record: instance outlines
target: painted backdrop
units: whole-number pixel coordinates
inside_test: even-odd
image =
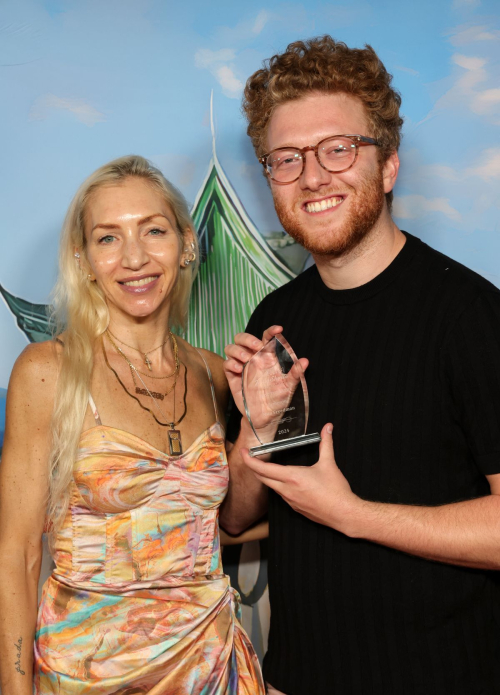
[[[394,83],[402,94],[405,120],[401,171],[393,210],[397,224],[500,285],[500,232],[498,219],[500,166],[500,94],[499,75],[500,9],[494,0],[391,0],[336,2],[294,2],[236,3],[230,0],[172,2],[165,0],[1,0],[0,5],[0,130],[2,134],[0,291],[4,301],[0,303],[0,448],[3,438],[5,390],[14,360],[29,340],[43,339],[47,331],[44,309],[55,279],[58,234],[66,207],[80,182],[100,164],[132,151],[150,158],[184,193],[191,204],[205,257],[194,292],[188,339],[220,353],[235,331],[242,329],[253,307],[263,295],[301,272],[307,257],[280,229],[266,185],[248,139],[239,107],[244,80],[267,58],[295,39],[328,33],[352,46],[372,45],[394,77]],[[246,604],[253,605],[265,588],[265,566],[254,560],[235,569]],[[247,618],[260,654],[265,648],[265,620],[249,609]],[[264,544],[242,552],[243,559],[266,549]],[[213,120],[209,108],[213,93]]]

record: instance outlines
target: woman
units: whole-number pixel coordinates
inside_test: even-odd
[[[238,599],[221,569],[217,510],[226,492],[227,475],[222,418],[228,393],[220,358],[206,350],[197,350],[169,330],[183,325],[198,260],[197,242],[184,198],[142,157],[128,156],[101,167],[85,181],[72,202],[63,228],[55,306],[58,325],[65,323],[56,340],[28,346],[15,364],[9,387],[6,428],[1,474],[0,521],[0,556],[4,564],[0,579],[1,684],[5,695],[32,693],[32,667],[36,693],[92,694],[247,695],[264,692],[257,659],[237,617]],[[37,584],[41,559],[41,536],[46,521],[56,568],[45,585],[36,619]]]

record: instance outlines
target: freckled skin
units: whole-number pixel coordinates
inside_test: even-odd
[[[37,590],[42,558],[42,540],[47,504],[49,462],[52,443],[51,421],[63,348],[59,342],[47,342],[28,345],[14,367],[9,385],[5,438],[0,474],[0,556],[7,560],[0,574],[0,651],[5,657],[5,669],[2,661],[2,691],[29,695],[32,691],[33,643],[37,612]],[[160,345],[168,328],[172,290],[179,277],[185,247],[189,248],[193,231],[183,229],[183,242],[170,208],[156,192],[138,179],[125,184],[96,191],[88,210],[85,249],[80,249],[82,277],[98,284],[109,308],[112,329],[137,349]],[[134,403],[118,384],[105,363],[100,345],[95,351],[91,389],[109,425],[145,444],[148,453],[141,451],[141,458],[151,455],[151,446],[158,452],[167,451],[165,429]],[[198,353],[179,336],[179,350],[189,381],[187,414],[181,425],[183,439],[187,449],[198,438],[202,427],[209,445],[199,445],[222,461],[222,456],[213,447],[214,407],[206,370]],[[221,413],[225,412],[227,401],[227,385],[224,379],[221,358],[203,350],[213,375]],[[171,371],[171,345],[166,341],[164,350],[155,351],[155,375]],[[130,370],[117,352],[109,351],[109,360],[118,368],[132,389]],[[15,669],[15,644],[22,637],[21,669],[27,674],[23,679]],[[92,429],[96,423],[89,408],[82,430]],[[177,394],[177,414],[181,411],[183,392]],[[65,689],[55,671],[54,688]],[[70,641],[61,645],[73,650],[74,644]],[[137,458],[134,452],[133,464],[124,468],[133,469]],[[218,484],[221,498],[226,487]],[[217,547],[214,536],[209,547]],[[209,526],[217,534],[217,524]],[[89,654],[96,643],[92,639]],[[213,471],[209,460],[206,469]],[[160,479],[164,478],[163,464]]]
[[[105,186],[98,189],[91,198],[86,221],[86,255],[91,274],[102,291],[108,304],[111,319],[152,317],[168,317],[170,306],[169,296],[178,279],[181,263],[182,243],[173,212],[160,194],[145,182],[137,178],[131,178],[117,186]],[[127,292],[121,282],[136,277],[154,276],[158,278],[153,287],[145,292],[136,294]],[[155,217],[144,224],[140,221],[157,213]],[[113,229],[97,225],[112,225]]]
[[[295,182],[284,185],[270,181],[276,212],[285,230],[299,243],[315,255],[337,258],[349,253],[379,224],[391,224],[385,201],[385,193],[392,189],[394,182],[387,177],[386,164],[379,163],[377,148],[373,146],[359,148],[357,160],[353,166],[345,172],[335,173],[328,172],[319,165],[313,152],[305,152],[305,168],[300,178]],[[304,98],[285,103],[277,107],[270,121],[267,137],[268,151],[286,145],[301,147],[316,144],[325,137],[338,134],[356,134],[372,136],[363,105],[358,99],[344,94],[313,94]],[[343,203],[320,213],[306,212],[305,203],[343,195]]]

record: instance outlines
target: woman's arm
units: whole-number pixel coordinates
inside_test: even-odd
[[[264,539],[269,536],[269,523],[267,520],[263,520],[248,529],[239,535],[233,535],[229,534],[222,529],[220,531],[220,540],[222,546],[241,544],[247,542]]]
[[[48,461],[51,444],[50,425],[57,379],[57,357],[55,345],[49,342],[28,346],[16,362],[11,376],[7,397],[6,426],[0,473],[0,559],[2,570],[0,574],[0,684],[4,695],[31,695],[33,688],[33,647],[37,610],[37,593],[42,553],[42,537],[48,489]]]

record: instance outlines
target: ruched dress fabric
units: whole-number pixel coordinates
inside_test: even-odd
[[[217,422],[201,434],[182,456],[170,457],[131,433],[99,424],[82,434],[78,458],[75,463],[70,508],[55,545],[55,570],[44,585],[39,611],[35,647],[34,691],[39,694],[80,695],[264,695],[265,691],[257,657],[239,621],[239,597],[222,571],[217,511],[227,491],[228,474],[223,427]]]

